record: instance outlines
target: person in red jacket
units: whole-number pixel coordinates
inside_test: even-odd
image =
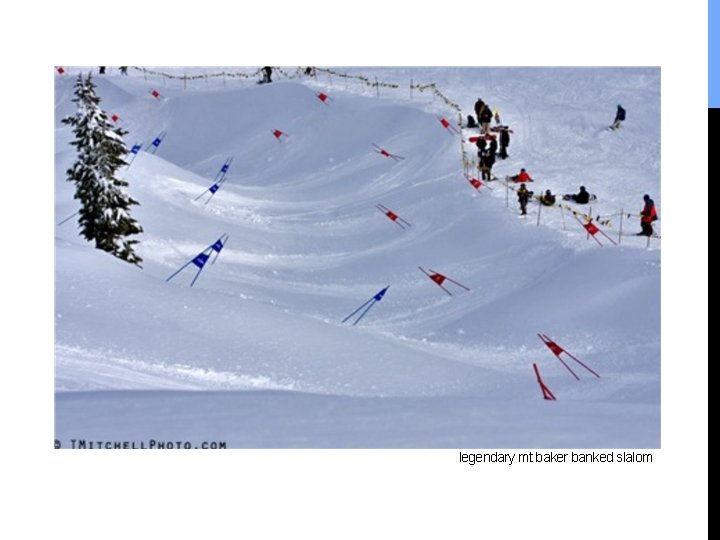
[[[527,172],[526,169],[522,168],[519,174],[510,177],[511,180],[517,183],[528,182],[532,182],[533,180]]]
[[[641,212],[641,223],[642,231],[636,235],[640,236],[652,236],[654,233],[652,225],[652,222],[657,220],[657,212],[653,200],[646,193],[643,198],[644,202],[644,206]]]

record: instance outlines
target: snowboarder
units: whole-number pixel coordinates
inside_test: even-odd
[[[523,182],[517,192],[517,195],[520,206],[521,211],[521,215],[527,215],[527,204],[530,198],[533,194],[533,192],[527,190],[526,186]]]
[[[653,201],[648,194],[645,194],[643,198],[644,202],[644,206],[641,212],[641,223],[642,231],[636,235],[640,236],[652,236],[654,233],[652,225],[652,222],[658,220],[656,209]]]
[[[527,172],[526,169],[522,168],[519,174],[511,176],[510,179],[515,182],[517,183],[530,182],[534,181]]]
[[[479,124],[481,123],[480,116],[483,106],[485,105],[483,100],[479,97],[474,106],[474,108],[475,114],[477,118],[477,123]]]
[[[127,76],[128,74],[128,66],[120,66],[119,68],[121,75],[123,75]]]
[[[547,189],[545,193],[539,197],[539,201],[544,205],[547,206],[552,206],[555,204],[556,200],[556,196],[552,193],[550,189]]]
[[[262,83],[271,83],[272,81],[271,77],[272,75],[272,67],[266,66],[261,69],[261,70],[263,74],[263,78],[261,82]]]
[[[509,131],[505,126],[500,129],[500,141],[499,139],[500,152],[499,156],[501,159],[505,159],[509,157],[507,153],[507,148],[509,145],[510,140]]]
[[[613,123],[610,127],[611,131],[612,130],[618,129],[623,121],[625,120],[626,116],[626,112],[624,108],[618,103],[616,115]]]
[[[586,190],[585,186],[580,186],[579,193],[575,194],[568,194],[564,195],[563,200],[571,200],[578,204],[587,204],[590,199],[590,194]]]

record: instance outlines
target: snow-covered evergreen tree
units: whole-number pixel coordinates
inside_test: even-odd
[[[99,108],[100,99],[95,92],[95,87],[89,75],[86,80],[80,75],[75,86],[75,96],[73,100],[78,108],[77,114],[64,118],[63,122],[72,126],[75,138],[71,144],[77,148],[78,159],[67,172],[68,180],[75,183],[76,189],[74,197],[80,201],[79,220],[82,235],[89,241],[95,241],[95,246],[139,267],[142,260],[133,250],[138,241],[127,237],[141,233],[143,229],[130,214],[131,206],[139,204],[127,194],[127,182],[117,177],[118,170],[126,164],[124,157],[128,152],[123,137],[127,132],[113,126],[107,114]]]

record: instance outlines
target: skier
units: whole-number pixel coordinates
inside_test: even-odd
[[[590,199],[590,194],[586,190],[585,186],[580,186],[579,193],[575,194],[567,194],[563,196],[564,200],[571,200],[578,204],[587,204]]]
[[[119,68],[121,75],[123,75],[127,76],[128,74],[128,67],[126,66],[120,66]]]
[[[272,73],[272,67],[266,66],[261,69],[261,70],[263,74],[263,78],[261,82],[262,83],[271,83],[272,81],[271,77]]]
[[[99,66],[99,75],[105,75],[106,73],[106,66]]]
[[[527,215],[527,209],[526,211],[527,204],[530,198],[533,194],[533,192],[527,190],[526,186],[523,182],[517,192],[517,195],[520,206],[521,211],[521,215]]]
[[[507,148],[509,145],[510,140],[509,131],[506,126],[500,129],[500,152],[499,156],[501,159],[505,159],[509,157],[507,153]]]
[[[652,225],[652,222],[658,219],[654,201],[646,193],[643,198],[644,202],[644,206],[641,212],[641,223],[642,231],[636,235],[640,236],[652,236],[654,233]]]
[[[550,189],[547,189],[545,193],[539,197],[539,199],[542,204],[546,206],[552,206],[555,204],[556,200],[556,196],[552,193]]]
[[[530,182],[534,181],[527,172],[526,169],[522,168],[519,174],[510,177],[511,180],[517,183]]]
[[[613,123],[610,127],[611,131],[612,130],[618,129],[623,121],[625,120],[626,116],[626,112],[624,108],[618,103],[616,115]]]

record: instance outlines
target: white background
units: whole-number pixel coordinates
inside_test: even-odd
[[[64,2],[3,18],[3,173],[2,236],[3,372],[1,386],[4,511],[2,537],[146,538],[231,537],[262,538],[411,538],[548,537],[559,538],[707,537],[707,84],[707,5],[703,2],[663,3],[635,0],[594,2],[502,0],[495,3],[446,1],[395,6],[386,1],[346,4],[335,2],[248,4],[204,2],[202,6],[128,1],[104,9],[96,2]],[[590,65],[662,66],[663,312],[663,437],[653,465],[460,466],[456,451],[53,452],[53,181],[52,79],[55,65],[108,65]]]

